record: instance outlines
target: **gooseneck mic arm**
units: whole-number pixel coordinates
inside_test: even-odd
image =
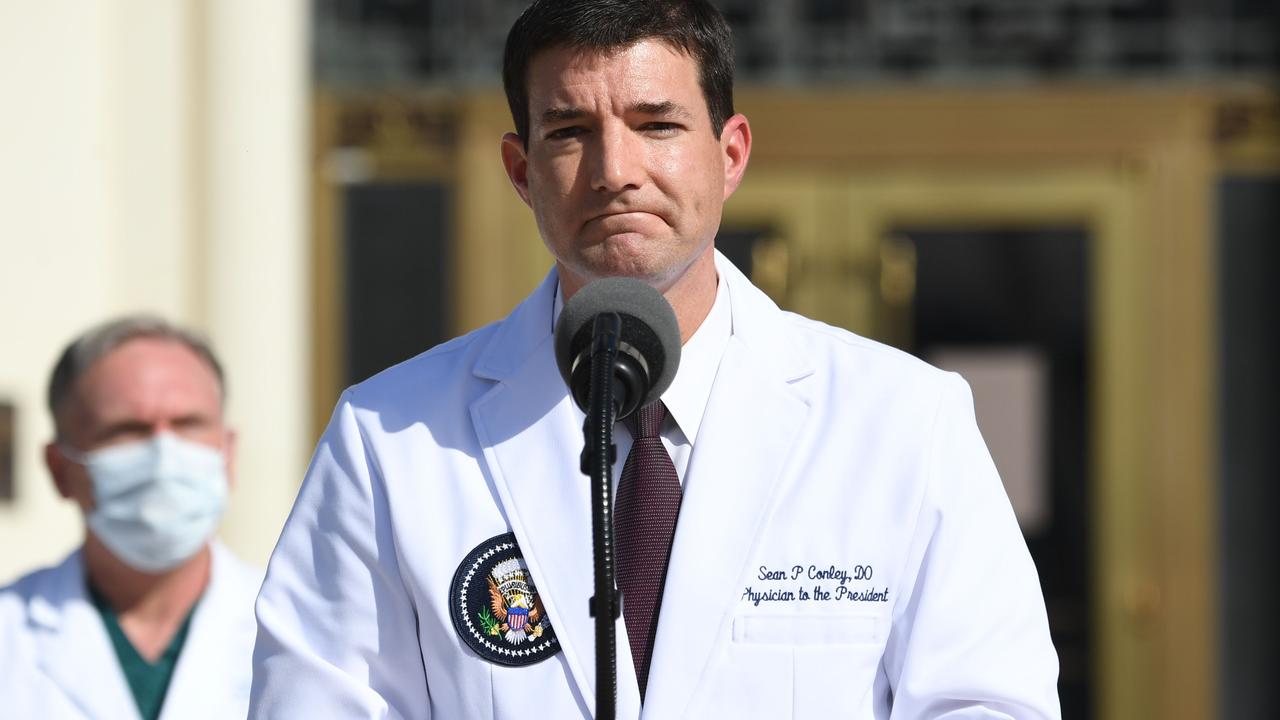
[[[593,324],[588,407],[583,427],[584,443],[580,468],[583,474],[589,476],[592,488],[593,518],[594,595],[590,601],[590,614],[594,617],[596,638],[596,719],[613,720],[616,714],[616,621],[621,613],[621,593],[615,587],[612,530],[612,467],[616,457],[616,447],[613,442],[613,429],[618,408],[615,396],[614,364],[617,358],[621,319],[616,312],[603,312],[596,316]]]
[[[613,548],[612,491],[612,468],[617,456],[613,438],[613,425],[641,407],[658,400],[674,378],[680,360],[680,332],[674,312],[662,295],[639,280],[624,278],[604,278],[591,283],[570,297],[562,309],[555,331],[556,361],[573,399],[586,416],[583,424],[584,446],[580,460],[580,471],[591,479],[592,495],[594,594],[588,605],[596,630],[596,719],[614,720],[617,700],[616,623],[622,612],[622,596],[616,588]]]

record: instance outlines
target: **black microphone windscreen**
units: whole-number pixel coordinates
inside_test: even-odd
[[[628,344],[641,354],[649,368],[650,387],[640,406],[658,400],[674,379],[679,364],[681,345],[679,326],[671,306],[660,293],[645,283],[632,278],[616,277],[597,280],[582,288],[565,303],[556,325],[555,338],[556,359],[562,376],[570,387],[574,360],[591,343],[594,318],[602,312],[616,312],[622,319],[622,330],[619,340]]]

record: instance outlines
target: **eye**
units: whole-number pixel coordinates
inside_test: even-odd
[[[153,429],[151,425],[146,422],[125,420],[110,425],[99,432],[96,437],[99,443],[105,445],[121,443],[144,439],[150,435]]]
[[[674,137],[680,134],[685,128],[679,123],[654,122],[642,124],[639,131],[650,137],[661,138]]]
[[[653,120],[653,122],[645,123],[641,129],[653,135],[674,135],[686,128],[679,123],[666,122],[667,120]]]
[[[549,131],[545,136],[546,140],[554,141],[571,139],[579,136],[585,132],[585,128],[581,126],[566,126]]]
[[[210,425],[210,421],[206,416],[196,414],[184,416],[173,419],[171,423],[175,430],[181,432],[195,430],[200,430]]]

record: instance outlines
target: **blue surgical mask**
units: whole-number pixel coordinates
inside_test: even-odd
[[[88,526],[107,548],[126,564],[140,571],[156,573],[172,569],[194,556],[215,533],[226,505],[227,483],[225,458],[219,450],[166,433],[159,433],[145,440],[103,448],[82,454],[63,447],[62,454],[84,466],[92,482],[96,508],[87,517]]]

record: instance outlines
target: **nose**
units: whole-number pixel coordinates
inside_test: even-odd
[[[618,123],[605,126],[597,135],[598,140],[593,149],[595,156],[592,169],[592,186],[594,190],[614,193],[641,187],[645,180],[645,170],[643,146],[638,137],[625,125]]]

